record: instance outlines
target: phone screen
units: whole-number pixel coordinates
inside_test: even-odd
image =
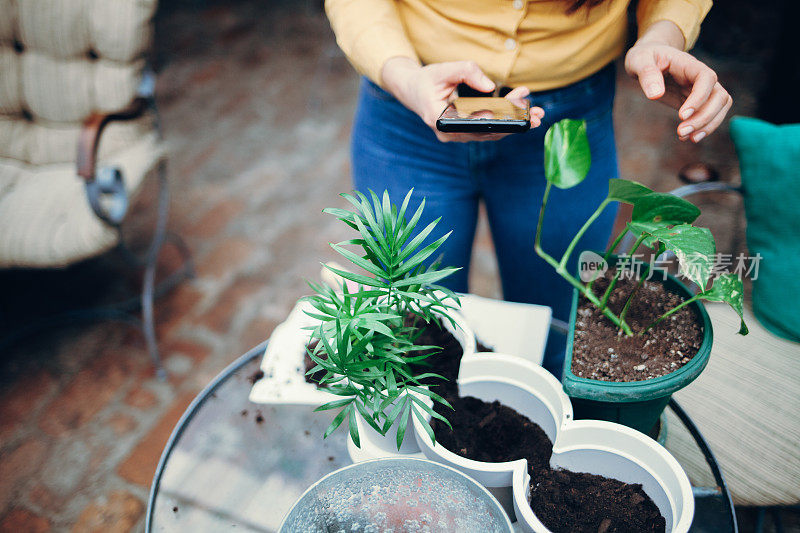
[[[460,97],[455,100],[445,111],[440,118],[446,119],[475,120],[485,119],[503,121],[512,121],[529,120],[529,104],[527,99],[511,100],[507,98],[491,97]]]
[[[520,133],[530,129],[529,101],[525,98],[512,100],[507,98],[493,97],[459,97],[449,104],[437,121],[436,125],[438,130],[445,132],[455,132]]]

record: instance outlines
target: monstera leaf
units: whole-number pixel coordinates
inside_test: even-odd
[[[681,224],[690,224],[696,220],[700,213],[700,209],[690,202],[674,195],[667,193],[650,192],[635,199],[632,217],[632,222],[638,225],[644,231],[657,229],[666,226]]]
[[[608,200],[615,201],[631,204],[633,204],[642,197],[653,192],[650,188],[634,181],[622,179],[611,179],[609,182],[609,187]]]
[[[744,294],[742,280],[734,274],[726,273],[715,279],[711,288],[700,294],[700,298],[710,301],[723,302],[728,304],[736,311],[740,318],[740,329],[738,333],[746,336],[749,332],[743,317],[743,298]]]
[[[661,227],[651,230],[643,230],[653,245],[658,241],[668,250],[672,251],[678,259],[681,273],[704,290],[709,278],[713,266],[716,250],[713,236],[708,228],[695,227],[689,224],[681,224],[671,227]],[[641,226],[629,222],[629,228],[636,232],[641,232]]]
[[[586,122],[582,120],[564,119],[550,126],[545,136],[545,150],[544,159],[546,180],[561,189],[567,189],[575,186],[582,182],[587,175],[591,165],[590,149],[586,129]]]

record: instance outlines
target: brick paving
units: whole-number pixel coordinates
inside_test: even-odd
[[[157,381],[139,333],[126,325],[101,323],[49,330],[14,346],[0,361],[0,531],[125,531],[142,529],[148,488],[160,453],[174,425],[194,395],[228,363],[265,338],[306,290],[304,279],[317,277],[320,262],[334,257],[326,243],[346,237],[339,224],[320,213],[323,207],[340,203],[336,194],[349,189],[348,138],[358,79],[336,47],[317,1],[240,2],[184,2],[161,9],[157,21],[158,98],[164,121],[172,185],[171,228],[186,238],[196,258],[198,276],[156,302],[158,333],[169,381]],[[737,177],[735,157],[726,131],[697,146],[676,141],[674,112],[646,103],[633,82],[621,77],[616,114],[622,173],[664,191],[678,185],[675,174],[685,163],[704,160],[715,164],[734,181]],[[118,259],[108,256],[57,273],[0,273],[3,315],[24,317],[77,302],[88,306],[128,292],[138,279],[123,272]],[[709,58],[734,93],[737,113],[752,113],[759,58],[743,60],[715,56]],[[499,285],[486,223],[481,220],[471,282],[475,293],[499,297]],[[165,254],[163,270],[175,265],[175,254]],[[722,213],[709,220],[726,220]]]

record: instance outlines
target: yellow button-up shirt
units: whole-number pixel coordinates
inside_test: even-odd
[[[397,56],[409,57],[425,64],[448,61],[473,60],[498,84],[512,87],[525,86],[534,91],[563,87],[595,73],[623,52],[627,35],[627,8],[630,0],[608,0],[591,9],[583,8],[571,14],[565,13],[570,3],[564,0],[325,0],[326,10],[339,45],[358,71],[380,84],[382,67],[388,59]],[[701,23],[711,6],[712,0],[638,0],[637,17],[640,33],[658,20],[672,21],[683,32],[687,51],[696,41]]]

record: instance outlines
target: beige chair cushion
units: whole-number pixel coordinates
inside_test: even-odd
[[[0,0],[0,266],[53,267],[65,265],[106,251],[116,243],[117,235],[93,214],[87,200],[83,181],[75,174],[78,137],[83,123],[93,112],[113,112],[127,107],[137,94],[146,51],[152,40],[151,20],[156,7],[156,0]],[[101,139],[99,157],[101,164],[115,164],[121,167],[128,188],[133,195],[140,188],[142,180],[159,156],[152,119],[143,118],[132,122],[110,124]]]
[[[709,444],[722,469],[736,505],[762,506],[769,505],[790,505],[800,503],[800,345],[777,337],[766,331],[748,310],[745,317],[751,333],[745,336],[736,335],[740,321],[733,311],[723,304],[711,304],[706,306],[711,317],[714,330],[714,345],[708,366],[696,381],[674,396],[692,418]],[[667,447],[684,467],[694,485],[715,486],[714,481],[702,456],[688,433],[673,414],[669,412]]]
[[[135,96],[144,62],[143,58],[152,38],[151,19],[156,6],[156,0],[0,0],[0,51],[0,114],[19,115],[26,111],[36,120],[51,122],[81,122],[93,111],[114,111],[126,106]],[[21,45],[21,51],[14,48],[14,43]]]
[[[74,163],[33,166],[6,159],[0,159],[0,268],[15,267],[61,267],[100,254],[112,248],[117,243],[117,233],[96,216],[89,205],[83,180],[75,174]],[[120,167],[132,202],[144,179],[161,155],[156,134],[152,131],[127,148],[102,161],[100,166],[108,165]]]

